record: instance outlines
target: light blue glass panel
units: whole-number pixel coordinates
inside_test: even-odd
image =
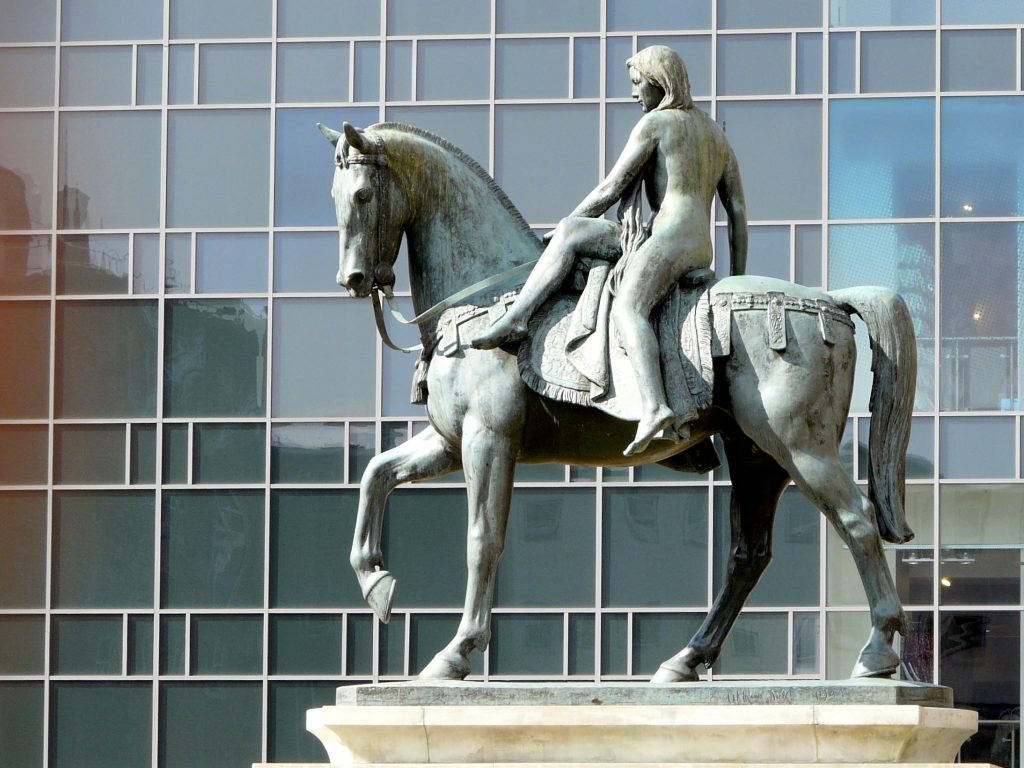
[[[53,115],[49,113],[0,113],[0,185],[5,191],[5,203],[0,209],[0,229],[48,229],[52,226],[53,194],[52,170],[53,166]]]
[[[195,104],[195,45],[170,45],[169,52],[168,104]]]
[[[266,348],[267,300],[242,300],[186,300],[169,302],[166,308],[165,362],[164,373],[164,407],[166,416],[262,416],[266,409]]]
[[[829,39],[829,92],[834,94],[841,93],[853,93],[856,88],[856,39],[854,33],[833,33]]]
[[[1024,7],[1016,0],[941,0],[941,19],[943,24],[1015,24],[1024,23]]]
[[[629,98],[631,94],[631,85],[626,62],[633,54],[633,43],[631,37],[609,37],[606,41],[606,96],[612,98]]]
[[[797,36],[796,85],[796,92],[803,94],[814,94],[822,92],[822,54],[823,48],[822,35],[818,33],[802,33]]]
[[[332,681],[322,683],[305,680],[297,682],[271,682],[268,703],[268,760],[275,762],[296,762],[315,763],[323,761],[325,754],[323,746],[319,739],[302,727],[308,710],[335,704],[337,683]]]
[[[935,0],[875,0],[869,3],[862,0],[830,0],[830,23],[832,27],[877,26],[897,26],[930,25],[935,23]],[[944,18],[944,23],[950,23]]]
[[[822,9],[820,0],[789,0],[785,3],[775,4],[768,4],[758,0],[717,0],[718,6],[717,24],[720,29],[815,27],[822,26]]]
[[[45,485],[47,481],[47,467],[49,452],[49,441],[48,430],[45,424],[0,425],[0,485]]]
[[[275,424],[272,431],[271,446],[271,481],[275,483],[331,483],[344,481],[345,457],[345,430],[343,424],[307,423],[292,424]]]
[[[476,105],[464,105],[460,106],[411,106],[389,107],[387,111],[387,119],[417,126],[443,137],[466,152],[486,169],[488,164],[490,142],[489,117],[489,107]]]
[[[736,153],[742,174],[749,219],[815,219],[821,216],[821,179],[822,105],[818,100],[781,101],[723,102],[719,104],[718,119]],[[779,194],[784,187],[786,194]]]
[[[721,95],[760,94],[784,94],[790,92],[791,69],[790,35],[742,35],[742,36],[720,36],[718,43],[718,90]]]
[[[490,69],[490,42],[485,40],[476,41],[470,40],[449,41],[430,40],[419,42],[417,66],[417,98],[421,100],[454,100],[487,99],[490,93],[489,75]],[[567,83],[567,77],[563,75],[560,82]]]
[[[353,88],[355,101],[377,101],[381,98],[380,85],[380,72],[379,43],[373,42],[355,42]]]
[[[54,551],[53,604],[62,608],[107,608],[150,607],[153,603],[154,559],[153,555],[155,507],[153,491],[113,492],[70,492],[54,493]]]
[[[52,106],[54,102],[55,49],[51,47],[27,48],[0,48],[0,70],[5,74],[0,80],[0,107],[33,107]]]
[[[596,38],[576,38],[574,46],[573,89],[572,94],[574,98],[597,98],[600,94],[600,40]]]
[[[935,139],[934,100],[925,98],[833,100],[830,107],[829,215],[833,218],[893,218],[931,216],[934,212],[934,145]]]
[[[65,106],[81,106],[130,105],[132,96],[131,85],[132,72],[131,47],[125,46],[78,47],[67,46],[61,49],[61,82],[60,105]]]
[[[184,110],[170,112],[168,120],[167,226],[226,227],[264,226],[268,218],[269,168],[269,110]]]
[[[662,35],[639,38],[638,45],[640,49],[653,45],[665,45],[676,51],[682,58],[686,67],[693,96],[697,98],[710,96],[711,90],[711,37],[703,35],[677,36]],[[613,75],[619,76],[616,70]],[[720,44],[725,38],[720,38]]]
[[[428,35],[489,33],[491,24],[490,4],[489,0],[447,0],[443,14],[434,7],[416,0],[388,0],[387,33],[391,35]]]
[[[52,671],[57,674],[100,675],[119,675],[122,667],[122,649],[123,617],[118,615],[97,616],[54,616],[51,641],[51,657]]]
[[[133,239],[132,254],[133,285],[132,292],[136,294],[150,294],[159,292],[159,234],[136,234]]]
[[[156,416],[157,310],[156,301],[61,301],[57,306],[56,377],[55,408],[58,418],[100,418]]]
[[[339,131],[344,120],[361,128],[378,121],[378,108],[340,108],[308,108],[278,109],[275,144],[275,223],[279,226],[316,226],[335,227],[337,223],[331,192],[334,170],[333,149],[316,127],[318,121]],[[332,281],[337,269],[336,263],[329,274]]]
[[[60,235],[57,241],[57,294],[122,294],[128,292],[129,252],[129,239],[127,235],[98,234],[94,235]],[[70,212],[73,216],[79,212],[72,207]]]
[[[219,768],[230,765],[247,765],[261,760],[262,687],[260,683],[217,682],[193,683],[166,682],[161,684],[159,705],[160,717],[158,742],[161,746],[161,765],[165,768]]]
[[[125,428],[123,424],[112,424],[90,425],[59,425],[55,427],[54,440],[54,481],[58,484],[123,484],[125,480]]]
[[[640,606],[705,605],[707,597],[707,561],[708,499],[706,488],[635,488],[605,490],[603,545],[602,592],[605,606]],[[638,561],[646,564],[642,570],[635,567]]]
[[[945,91],[1015,90],[1016,46],[1016,35],[1013,29],[990,29],[986,30],[951,30],[942,32],[941,59],[941,88]]]
[[[490,671],[495,674],[561,675],[563,665],[563,616],[559,614],[521,614],[499,615],[493,617],[491,643],[489,648],[490,660]]]
[[[5,4],[4,24],[0,26],[0,42],[53,42],[56,37],[56,0],[8,0]]]
[[[205,44],[200,46],[199,103],[265,103],[270,100],[271,54],[270,44]]]
[[[0,372],[7,381],[18,381],[22,386],[0,388],[0,418],[46,418],[48,413],[49,355],[50,312],[47,304],[42,302],[19,302],[0,302],[0,337],[5,340],[4,354],[0,362]]]
[[[712,7],[713,0],[694,0],[684,3],[666,3],[661,0],[607,0],[607,23],[609,32],[658,30],[709,29],[711,25]]]
[[[191,618],[190,644],[191,675],[257,675],[262,673],[263,645],[263,619],[259,616],[220,616],[196,615]]]
[[[934,344],[936,323],[934,313],[934,230],[932,224],[899,224],[895,225],[846,225],[830,227],[828,246],[828,288],[832,290],[862,285],[879,285],[897,291],[907,304],[913,320],[918,344],[918,375],[915,402],[916,410],[931,410],[935,405],[935,384],[931,373],[934,369]],[[871,354],[862,325],[858,325],[857,341],[858,345],[857,372],[851,408],[856,411],[867,411],[872,377],[870,372]]]
[[[51,690],[50,765],[54,768],[69,768],[86,765],[149,765],[152,759],[152,686],[149,682],[131,683],[67,683],[53,683]]]
[[[633,619],[633,674],[650,675],[656,672],[661,663],[679,652],[699,628],[702,618],[700,614],[673,614],[661,613],[653,614],[635,613]]]
[[[275,304],[273,397],[272,413],[276,416],[364,416],[373,414],[375,401],[374,329],[372,313],[366,303],[349,300],[323,299],[277,299]]]
[[[364,36],[380,35],[380,4],[363,0],[278,0],[278,35],[283,37]]]
[[[783,280],[790,280],[790,253],[789,226],[756,226],[749,229],[747,274],[772,276]]]
[[[341,675],[342,620],[340,616],[295,614],[271,616],[269,672],[275,675]]]
[[[43,675],[45,671],[45,653],[46,649],[45,636],[45,617],[40,615],[0,615],[0,648],[4,648],[4,654],[0,658],[0,675]],[[0,748],[0,757],[4,754]]]
[[[279,44],[277,50],[277,102],[315,102],[319,101],[342,102],[349,100],[349,44],[344,42],[315,42],[303,43]]]
[[[821,225],[798,225],[795,230],[795,281],[805,286],[818,287],[823,285],[822,276],[822,256]]]
[[[50,293],[51,257],[51,240],[49,235],[10,235],[0,237],[0,295],[43,295]],[[0,223],[4,217],[0,213]]]
[[[599,115],[596,105],[512,105],[496,107],[495,124],[496,143],[495,178],[529,222],[538,223],[556,222],[569,213],[598,182],[598,145]],[[536,127],[544,124],[552,134],[573,137],[571,142],[537,142]]]
[[[265,426],[261,424],[216,424],[195,424],[194,431],[193,482],[221,484],[232,483],[262,483],[265,478]]]
[[[335,279],[338,263],[339,240],[336,232],[277,232],[274,237],[274,290],[278,292],[343,292]]]
[[[18,546],[11,548],[0,561],[0,608],[42,608],[46,602],[47,502],[45,492],[7,492],[0,495],[0,521],[7,541],[18,541]]]
[[[175,38],[204,38],[269,37],[271,33],[271,0],[172,0],[170,11],[170,37]]]
[[[160,111],[133,111],[129,112],[87,112],[63,113],[60,117],[58,227],[80,229],[131,227],[154,227],[159,226],[161,141]]]
[[[390,101],[406,101],[412,99],[412,73],[413,69],[412,50],[412,41],[400,40],[387,43],[387,53],[386,98]]]
[[[138,46],[137,72],[136,79],[136,103],[140,105],[160,105],[162,98],[163,62],[162,46],[152,45]]]
[[[404,353],[386,348],[382,348],[382,414],[386,416],[419,416],[423,414],[423,405],[414,405],[411,401],[411,383],[413,379],[417,355]],[[419,332],[415,326],[400,326],[395,323],[389,323],[389,332],[397,345],[404,347],[412,346],[419,342]],[[414,315],[411,299],[401,298],[394,304],[406,318]]]
[[[498,0],[496,16],[496,32],[501,33],[563,32],[598,32],[600,27],[600,0],[564,0],[558,3],[551,3],[544,0]]]
[[[1024,146],[1019,139],[1021,125],[1024,120],[1024,96],[942,98],[941,116],[943,123],[941,147],[942,179],[941,215],[946,216],[1018,216],[1024,212],[1024,177],[1018,170],[1024,162]]]
[[[716,671],[725,674],[763,674],[782,675],[788,671],[788,620],[786,615],[781,613],[743,613],[739,618],[723,644],[722,654],[716,666]]]
[[[935,33],[931,31],[911,32],[865,32],[861,34],[861,93],[931,91],[935,89]]]
[[[246,293],[267,292],[268,251],[268,236],[264,233],[198,233],[196,237],[196,291],[210,293]]]
[[[159,0],[73,0],[61,4],[61,40],[147,40],[163,38],[163,3]]]
[[[564,98],[568,96],[569,84],[568,74],[569,62],[569,51],[568,38],[541,38],[537,39],[508,39],[496,41],[496,97],[500,99],[509,98]]]
[[[192,239],[190,234],[184,233],[167,233],[165,243],[165,288],[168,293],[190,293],[192,284]]]

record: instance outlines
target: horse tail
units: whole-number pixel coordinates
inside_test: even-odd
[[[903,544],[915,536],[905,520],[905,469],[916,383],[916,339],[910,312],[902,298],[892,290],[871,286],[863,286],[831,292],[831,296],[846,311],[860,316],[866,324],[871,344],[873,379],[869,407],[872,415],[870,429],[868,452],[869,497],[874,505],[880,534],[886,541]]]

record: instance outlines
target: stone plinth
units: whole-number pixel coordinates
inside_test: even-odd
[[[323,742],[332,765],[387,766],[392,768],[446,764],[446,768],[551,768],[564,766],[574,768],[653,768],[743,765],[950,765],[961,744],[977,730],[977,713],[952,708],[949,690],[934,685],[868,680],[844,682],[803,681],[760,683],[721,682],[673,685],[601,684],[406,683],[338,688],[337,703],[307,712],[307,728]]]

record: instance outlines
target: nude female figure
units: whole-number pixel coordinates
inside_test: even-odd
[[[642,414],[634,441],[623,451],[626,456],[642,453],[657,434],[675,420],[668,404],[659,359],[658,341],[650,320],[653,311],[686,272],[710,266],[713,252],[710,234],[711,208],[716,190],[728,216],[731,273],[744,274],[747,248],[747,225],[742,185],[735,155],[718,125],[692,103],[687,72],[681,58],[667,46],[653,46],[640,51],[626,62],[632,83],[632,94],[645,113],[633,130],[624,149],[608,176],[548,235],[548,245],[510,311],[470,343],[476,348],[489,349],[524,338],[530,316],[565,280],[578,256],[619,260],[612,274],[614,296],[611,313],[621,342],[634,368],[641,397]],[[650,222],[641,222],[641,183],[653,213]],[[621,201],[618,224],[600,217],[617,201]]]

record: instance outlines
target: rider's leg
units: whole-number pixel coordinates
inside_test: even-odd
[[[489,349],[524,338],[527,333],[527,323],[537,309],[566,279],[578,255],[600,255],[613,259],[618,249],[618,227],[607,220],[576,217],[567,217],[561,221],[554,231],[550,241],[519,295],[507,313],[494,323],[482,334],[472,339],[470,343],[474,348]]]

